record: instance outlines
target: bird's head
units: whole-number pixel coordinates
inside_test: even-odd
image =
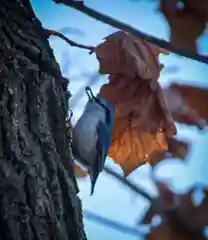
[[[106,110],[107,120],[107,122],[112,123],[114,119],[114,117],[115,107],[105,98],[99,95],[99,94],[96,96],[93,95],[92,90],[88,87],[85,88],[85,89],[90,101],[94,101],[98,105],[104,109]]]

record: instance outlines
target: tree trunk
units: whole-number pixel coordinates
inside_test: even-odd
[[[54,240],[75,240],[86,239],[82,219],[81,203],[77,195],[78,189],[72,165],[72,156],[66,129],[65,121],[67,117],[69,93],[67,91],[67,81],[61,75],[59,66],[56,62],[41,24],[34,15],[29,0],[0,0],[0,7],[0,108],[0,240]]]

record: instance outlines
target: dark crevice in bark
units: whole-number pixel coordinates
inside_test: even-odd
[[[81,203],[77,195],[78,189],[72,165],[73,161],[66,131],[67,131],[65,122],[67,117],[69,92],[67,90],[67,80],[61,76],[59,67],[53,56],[53,52],[49,45],[47,38],[40,23],[34,16],[29,1],[25,0],[1,0],[0,5],[0,123],[0,240],[35,240],[39,239],[50,240],[86,240],[82,219]]]

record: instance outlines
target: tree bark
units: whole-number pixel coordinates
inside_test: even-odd
[[[69,92],[67,92],[67,80],[62,77],[59,66],[55,60],[46,35],[40,22],[34,15],[29,0],[0,0],[0,7],[0,132],[0,240],[69,240],[79,240],[86,239],[82,218],[81,203],[77,195],[78,189],[72,165],[72,156],[65,121],[67,117]]]

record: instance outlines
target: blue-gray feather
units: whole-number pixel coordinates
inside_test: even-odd
[[[76,159],[87,166],[90,176],[92,185],[91,190],[91,196],[94,191],[94,187],[97,180],[99,174],[102,170],[108,153],[111,141],[112,130],[114,121],[114,107],[107,100],[99,96],[89,99],[88,103],[87,103],[83,113],[77,122],[73,130],[73,134],[72,149],[74,155]]]

